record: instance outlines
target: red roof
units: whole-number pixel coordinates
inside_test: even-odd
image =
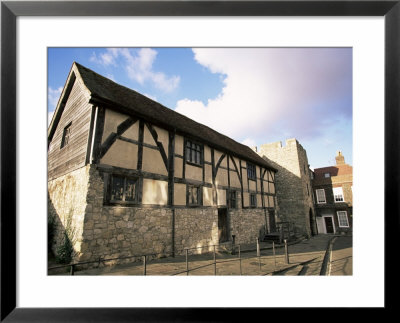
[[[330,173],[331,176],[350,175],[353,173],[352,166],[345,164],[343,165],[332,166],[314,169],[315,178],[319,177],[323,178],[325,173]]]

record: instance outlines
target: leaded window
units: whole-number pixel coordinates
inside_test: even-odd
[[[188,185],[187,198],[187,204],[190,205],[200,205],[200,187],[195,185]]]
[[[256,194],[252,193],[251,195],[250,193],[250,206],[252,207],[256,207],[257,205],[257,203]]]
[[[136,189],[137,183],[137,179],[133,178],[115,175],[111,175],[110,192],[110,202],[136,202],[137,198]]]
[[[202,165],[202,147],[201,145],[188,140],[186,143],[186,161],[192,163],[199,165]]]
[[[68,145],[70,137],[71,129],[71,123],[69,123],[64,129],[61,143],[61,147],[59,148],[62,148]]]
[[[247,173],[248,179],[255,180],[256,180],[256,168],[254,164],[247,163]]]
[[[228,207],[233,209],[236,208],[237,208],[237,192],[235,191],[228,191]]]

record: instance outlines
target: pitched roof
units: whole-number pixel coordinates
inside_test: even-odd
[[[230,151],[235,155],[244,159],[255,163],[276,171],[276,169],[268,163],[249,147],[239,143],[232,139],[210,128],[164,106],[133,90],[118,84],[79,64],[74,62],[83,82],[91,94],[91,101],[94,103],[102,103],[118,109],[127,114],[131,113],[155,123],[163,126],[168,129],[173,129],[207,143],[211,146],[223,151]]]

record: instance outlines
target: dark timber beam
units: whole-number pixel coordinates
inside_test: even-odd
[[[215,168],[216,174],[217,174],[219,168],[221,163],[226,156],[226,154],[225,154],[221,155],[221,156],[218,161]]]
[[[147,123],[146,122],[146,126],[150,132],[159,149],[159,150],[165,166],[167,170],[169,169],[168,164],[168,158],[167,156],[163,145],[162,142],[158,141],[158,135],[156,131],[152,126],[151,124]]]
[[[98,158],[100,159],[107,153],[110,148],[118,138],[120,136],[134,124],[137,120],[138,119],[130,117],[117,126],[117,133],[113,132],[109,135],[101,146],[100,149]]]

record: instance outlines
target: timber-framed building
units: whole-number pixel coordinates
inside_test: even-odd
[[[116,83],[88,69],[74,62],[48,129],[48,183],[49,213],[58,220],[58,232],[53,249],[60,243],[63,231],[67,226],[73,229],[74,239],[75,261],[95,260],[101,257],[119,257],[154,253],[168,255],[183,252],[184,248],[205,247],[232,241],[234,235],[237,243],[253,242],[268,231],[269,223],[275,221],[276,211],[275,178],[276,169],[251,149],[140,94]]]

